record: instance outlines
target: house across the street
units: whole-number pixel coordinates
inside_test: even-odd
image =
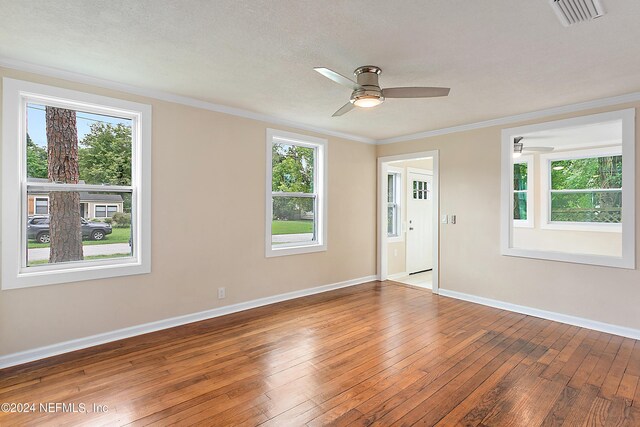
[[[95,218],[104,218],[111,217],[117,212],[124,212],[123,199],[121,195],[116,194],[93,193],[80,191],[80,209],[81,217],[86,219]],[[49,200],[48,193],[30,193],[28,196],[28,215],[45,215],[49,214]],[[28,178],[29,183],[45,183],[50,182],[46,179],[40,178]],[[82,180],[78,184],[85,184]]]

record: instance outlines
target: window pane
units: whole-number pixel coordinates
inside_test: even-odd
[[[388,236],[398,236],[397,225],[398,221],[397,220],[397,204],[390,204],[388,207]]]
[[[306,147],[277,143],[272,144],[272,192],[291,192],[314,193],[314,173],[315,149]]]
[[[513,187],[515,191],[520,190],[527,190],[528,169],[528,165],[525,163],[515,163],[514,166],[514,185]]]
[[[600,157],[569,160],[559,160],[551,162],[551,178],[553,190],[588,189],[621,188],[622,184],[622,156],[608,156],[606,157]]]
[[[272,230],[272,245],[296,244],[315,241],[316,226],[315,221],[316,202],[314,197],[287,197],[274,195],[272,207],[273,211]]]
[[[395,190],[395,178],[394,174],[388,174],[388,202],[393,203],[395,200],[394,194]]]
[[[584,222],[609,223],[621,223],[622,205],[622,191],[605,192],[600,191],[569,193],[551,193],[551,221]]]
[[[77,146],[79,178],[81,183],[92,184],[131,185],[132,143],[131,127],[132,123],[131,119],[119,118],[79,111],[65,110],[74,112],[71,117],[75,117],[75,131]],[[29,103],[27,107],[27,175],[30,181],[37,180],[48,182],[48,153],[47,110],[52,108],[44,105]]]
[[[513,220],[527,220],[527,192],[515,192],[514,195],[514,205]]]
[[[45,193],[28,191],[28,215],[26,223],[27,253],[26,265],[30,267],[46,264],[98,260],[131,256],[132,252],[131,213],[124,211],[124,198],[132,199],[130,193],[53,192]],[[96,206],[96,201],[105,199],[114,200],[119,198],[120,202],[109,206],[110,210],[117,209],[112,218],[94,218],[92,209],[107,214],[107,205]],[[48,197],[50,207],[48,215],[39,215],[32,211],[37,196]]]
[[[48,206],[49,204],[48,199],[44,198],[35,198],[34,209],[34,213],[37,215],[47,215],[49,212]],[[29,212],[31,212],[31,209],[29,209]]]

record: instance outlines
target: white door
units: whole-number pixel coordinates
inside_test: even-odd
[[[406,255],[406,267],[408,273],[413,273],[433,269],[433,192],[433,177],[432,172],[426,170],[410,169],[407,175],[407,214]]]

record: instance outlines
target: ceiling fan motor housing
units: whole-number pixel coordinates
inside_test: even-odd
[[[354,103],[357,99],[372,98],[378,99],[380,103],[384,101],[384,98],[378,82],[378,77],[381,72],[379,67],[369,65],[360,67],[355,70],[354,73],[357,83],[363,88],[352,91],[350,102]]]

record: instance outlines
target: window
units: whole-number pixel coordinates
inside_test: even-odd
[[[95,218],[103,218],[107,217],[111,218],[114,214],[118,212],[118,206],[116,205],[96,205],[95,208]]]
[[[266,257],[321,251],[326,250],[326,140],[272,129],[267,129],[267,139],[266,252]]]
[[[48,215],[49,211],[49,202],[48,198],[40,198],[36,197],[34,200],[34,214],[37,215]]]
[[[532,156],[522,156],[513,160],[513,195],[513,219],[515,227],[533,227],[533,179]]]
[[[412,195],[413,199],[422,200],[431,200],[431,184],[427,181],[413,180],[413,191]]]
[[[506,129],[502,131],[501,251],[503,255],[631,269],[635,269],[635,215],[635,142],[635,109],[626,109]],[[533,206],[536,211],[536,222],[532,221]],[[528,226],[522,227],[522,222],[529,222]],[[526,156],[516,157],[525,152]]]
[[[387,237],[389,238],[388,242],[398,241],[402,241],[403,234],[402,233],[401,206],[402,184],[403,169],[401,168],[388,167],[387,182]]]
[[[588,229],[594,231],[619,231],[622,218],[622,162],[621,149],[582,150],[545,156],[546,165],[545,172],[550,183],[548,190],[548,209],[545,209],[545,228],[568,229]]]
[[[148,273],[150,269],[150,153],[151,106],[43,85],[5,78],[3,82],[3,141],[2,148],[3,176],[3,205],[17,207],[2,211],[2,289],[44,285],[134,274]],[[131,223],[114,230],[109,223],[82,220],[87,204],[86,200],[122,201],[126,215],[131,216]],[[118,205],[103,204],[95,208],[96,217],[107,217],[118,211]],[[45,215],[40,218],[29,215]]]

